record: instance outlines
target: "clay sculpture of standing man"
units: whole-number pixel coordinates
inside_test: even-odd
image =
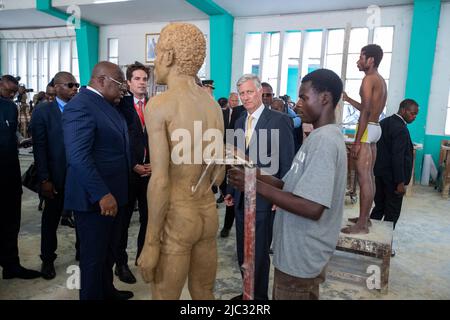
[[[156,83],[168,85],[168,90],[150,100],[145,112],[145,121],[148,133],[151,153],[152,173],[148,188],[148,223],[145,243],[138,261],[144,280],[151,283],[152,299],[179,299],[187,278],[191,299],[214,299],[213,291],[217,266],[217,250],[216,239],[218,228],[218,217],[214,195],[211,191],[211,184],[220,185],[224,175],[223,165],[206,165],[208,147],[213,143],[219,147],[212,157],[223,158],[223,135],[223,119],[221,110],[213,98],[197,85],[194,78],[204,61],[206,44],[203,33],[194,25],[182,23],[171,23],[162,30],[156,49],[155,72]],[[213,131],[220,135],[210,141],[205,137]]]

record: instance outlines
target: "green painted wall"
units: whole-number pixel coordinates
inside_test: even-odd
[[[210,77],[214,82],[215,87],[214,94],[215,98],[228,97],[230,90],[232,63],[233,34],[234,18],[226,11],[211,0],[185,0],[198,9],[209,15],[210,19],[210,33],[209,37],[210,43]]]
[[[214,2],[215,1],[209,0],[187,0],[185,1],[189,3],[198,9],[207,14],[210,16],[215,15],[227,14],[229,13]]]
[[[228,97],[230,90],[232,67],[233,30],[234,18],[226,13],[222,15],[216,15],[210,16],[210,67],[211,79],[214,80],[215,86],[214,95],[216,99],[223,97]]]
[[[89,23],[82,21],[79,29],[76,29],[77,49],[78,53],[79,67],[80,77],[80,81],[82,85],[87,85],[90,79],[92,71],[94,67],[98,62],[99,50],[99,28]]]
[[[99,27],[81,19],[80,24],[80,28],[75,29],[77,45],[79,67],[80,81],[82,85],[86,85],[90,78],[91,73],[94,67],[98,62],[99,50]],[[70,15],[64,12],[58,10],[52,7],[52,0],[36,0],[36,9],[43,12],[66,21],[69,19]]]
[[[426,136],[425,132],[432,74],[440,15],[441,4],[441,0],[415,0],[414,5],[413,18],[409,56],[408,71],[406,84],[405,97],[413,99],[417,101],[420,107],[420,112],[415,121],[409,128],[413,142],[419,143],[424,145],[424,150],[418,151],[416,157],[416,164],[415,171],[416,181],[420,181],[424,151],[428,150],[426,144]]]

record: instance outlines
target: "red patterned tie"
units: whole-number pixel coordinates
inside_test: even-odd
[[[141,123],[143,127],[145,126],[144,109],[144,104],[142,100],[140,100],[139,99],[138,104],[140,115],[139,114],[141,122]]]

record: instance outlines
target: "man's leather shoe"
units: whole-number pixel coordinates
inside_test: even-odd
[[[56,277],[56,273],[53,262],[43,262],[42,265],[41,269],[42,277],[47,280],[50,280]]]
[[[229,236],[230,230],[230,229],[223,228],[220,233],[220,236],[223,238],[225,238]]]
[[[231,300],[243,300],[243,294],[239,294],[241,295],[238,295],[230,299]]]
[[[118,276],[121,281],[125,283],[131,284],[136,283],[136,279],[129,268],[128,265],[116,265],[115,270],[115,275]]]
[[[115,289],[113,293],[108,298],[107,296],[107,300],[127,300],[131,299],[134,295],[133,292],[129,291],[123,291]]]
[[[34,270],[27,269],[23,267],[20,265],[10,268],[3,268],[3,273],[2,271],[3,279],[11,279],[15,278],[24,279],[32,279],[39,278],[43,275],[39,272]]]
[[[71,228],[75,228],[75,223],[72,217],[62,217],[61,220],[61,225],[70,227]]]

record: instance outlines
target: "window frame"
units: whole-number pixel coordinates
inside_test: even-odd
[[[19,54],[18,49],[19,43],[25,43],[26,64],[25,68],[26,72],[26,78],[19,81],[25,84],[27,88],[34,89],[34,92],[45,91],[48,83],[54,75],[50,75],[50,65],[51,61],[50,56],[51,41],[57,41],[58,71],[68,71],[75,75],[78,82],[79,80],[79,70],[74,73],[73,66],[73,59],[78,60],[78,56],[74,58],[73,53],[73,44],[76,43],[75,37],[51,37],[53,38],[30,39],[11,39],[6,41],[7,47],[7,57],[6,57],[8,64],[7,68],[9,73],[14,76],[18,76],[19,69],[18,65],[19,61]],[[70,70],[61,70],[62,60],[61,52],[62,42],[64,41],[69,41],[70,47]],[[9,48],[10,45],[15,45],[15,56],[11,58],[11,54]],[[46,61],[45,65],[42,65],[44,51],[46,51]],[[44,76],[47,75],[46,84],[41,83]],[[11,72],[14,68],[16,72]],[[33,67],[36,62],[35,69]]]

